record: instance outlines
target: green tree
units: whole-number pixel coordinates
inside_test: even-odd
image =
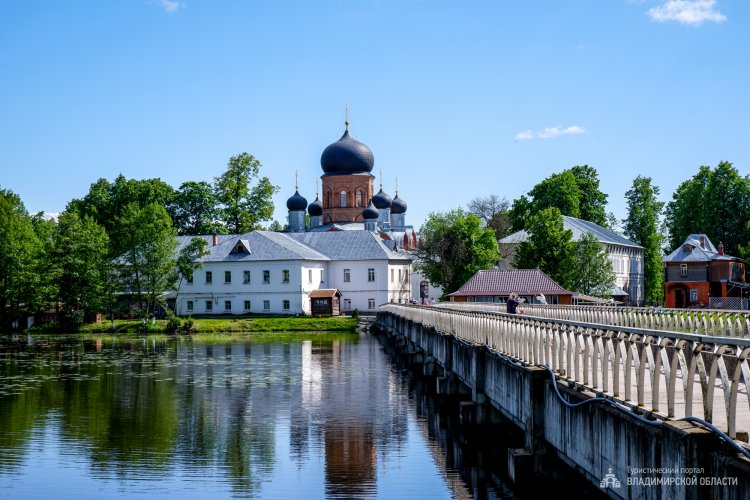
[[[533,215],[551,207],[555,207],[564,215],[580,218],[581,212],[580,205],[581,193],[575,176],[571,170],[566,170],[558,174],[553,174],[536,185],[529,193],[532,200],[531,211]]]
[[[705,232],[704,222],[705,214],[704,197],[711,174],[711,167],[701,166],[698,173],[690,179],[681,183],[673,194],[672,199],[665,207],[665,223],[667,227],[669,239],[669,248],[673,249],[680,245],[689,234]]]
[[[532,216],[532,201],[527,196],[523,195],[518,198],[519,199],[514,200],[509,211],[510,225],[510,232],[516,232],[522,230],[526,227],[527,220]]]
[[[38,305],[38,296],[35,289],[37,282],[36,266],[39,258],[41,245],[34,228],[34,224],[20,198],[9,190],[0,189],[0,250],[0,328],[4,331],[9,331],[13,322],[20,319],[23,315],[36,312]],[[26,326],[21,322],[19,326]]]
[[[261,223],[272,219],[274,208],[272,197],[278,190],[278,186],[274,186],[267,177],[260,177],[261,162],[246,152],[230,158],[226,171],[219,177],[215,179],[215,190],[217,198],[222,205],[223,222],[229,233],[240,234],[262,228]],[[256,185],[250,187],[254,180]]]
[[[53,303],[58,299],[59,287],[55,276],[56,264],[52,256],[54,249],[54,237],[57,231],[57,222],[53,219],[46,216],[42,211],[31,217],[32,226],[36,236],[38,248],[36,250],[28,285],[33,286],[33,295],[29,300],[41,308],[49,309],[53,307]]]
[[[225,232],[221,222],[218,206],[218,200],[213,188],[208,182],[203,181],[197,182],[190,181],[182,184],[176,194],[173,202],[174,225],[180,235],[202,235]]]
[[[477,216],[459,209],[444,213],[430,213],[425,224],[420,231],[424,243],[418,254],[418,268],[430,282],[440,286],[448,293],[456,290],[479,270],[492,268],[498,261],[499,256],[496,237],[493,230],[482,227],[482,222]]]
[[[140,316],[144,319],[155,312],[158,306],[166,308],[165,293],[174,289],[177,282],[176,263],[176,250],[178,243],[171,219],[165,208],[155,202],[140,209],[134,202],[127,206],[117,221],[127,236],[125,251],[119,259],[121,281],[123,290],[134,295],[139,307]]]
[[[84,198],[72,200],[66,208],[66,212],[75,211],[83,220],[87,215],[91,217],[99,224],[105,228],[110,239],[111,256],[116,257],[122,254],[126,249],[128,236],[116,222],[128,205],[133,204],[141,208],[153,203],[159,204],[166,208],[171,217],[175,217],[174,211],[175,207],[174,202],[176,194],[172,187],[159,179],[147,179],[143,180],[127,179],[120,174],[112,183],[103,178],[91,185],[88,193]]]
[[[584,294],[605,297],[611,296],[612,287],[615,283],[615,274],[612,268],[612,264],[607,252],[592,233],[586,232],[572,245],[572,264],[570,271],[569,289]]]
[[[56,265],[59,288],[59,297],[62,304],[62,324],[67,327],[77,329],[85,321],[92,321],[97,313],[106,310],[107,284],[110,267],[108,239],[105,229],[88,216],[82,219],[74,212],[61,214],[57,231],[55,236],[52,256]]]
[[[632,241],[644,247],[644,284],[645,292],[644,299],[646,303],[660,303],[664,298],[662,251],[662,237],[659,230],[661,213],[665,203],[656,200],[660,191],[658,187],[653,185],[650,177],[637,176],[634,180],[632,186],[626,193],[628,216],[623,221],[623,227],[625,236]]]
[[[510,227],[509,204],[508,200],[497,195],[493,194],[488,196],[476,198],[470,201],[468,208],[469,212],[480,218],[486,227],[492,229],[495,233],[497,240],[503,237],[507,234]]]
[[[608,227],[608,217],[606,211],[607,200],[608,196],[600,190],[600,184],[597,171],[594,168],[586,165],[571,167],[569,170],[575,178],[578,189],[580,194],[579,199],[579,218],[589,221],[604,227]]]
[[[189,243],[180,248],[176,263],[178,277],[177,290],[175,298],[175,312],[179,315],[179,290],[184,279],[192,278],[194,271],[203,267],[202,257],[208,255],[207,244],[206,240],[202,238],[192,238]]]
[[[512,232],[524,229],[529,218],[547,208],[555,207],[564,215],[583,219],[605,227],[609,227],[610,221],[605,209],[608,196],[600,190],[598,175],[595,169],[587,165],[571,167],[560,173],[553,174],[540,182],[529,191],[528,197],[522,196],[514,201],[509,213]]]
[[[665,209],[665,220],[668,230],[670,251],[680,245],[690,233],[705,233],[714,244],[723,243],[728,254],[743,257],[750,257],[747,245],[750,240],[750,228],[747,223],[750,218],[750,180],[746,177],[741,176],[730,162],[722,162],[712,170],[706,166],[702,166],[696,175],[680,184]]]
[[[534,215],[527,221],[528,240],[520,244],[513,263],[514,267],[520,269],[540,269],[562,286],[568,288],[572,286],[571,273],[573,255],[572,231],[564,229],[562,215],[557,207],[549,207]]]

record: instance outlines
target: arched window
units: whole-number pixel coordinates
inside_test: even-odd
[[[340,193],[340,206],[341,208],[345,208],[347,205],[347,194],[345,190],[342,190]]]
[[[362,192],[361,190],[357,190],[356,195],[356,207],[362,207]]]
[[[331,208],[331,192],[329,189],[326,193],[325,200],[325,208]]]

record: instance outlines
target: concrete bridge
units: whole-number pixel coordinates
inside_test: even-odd
[[[547,476],[550,457],[560,458],[612,498],[750,498],[750,454],[744,446],[750,426],[750,401],[748,393],[750,343],[745,317],[677,317],[668,319],[659,311],[622,313],[614,310],[551,306],[527,307],[524,316],[499,313],[497,306],[428,307],[388,304],[380,308],[375,325],[423,366],[424,373],[435,375],[438,393],[465,393],[463,408],[476,423],[498,414],[523,430],[525,447],[508,451],[508,472],[512,480],[520,481],[531,472]]]

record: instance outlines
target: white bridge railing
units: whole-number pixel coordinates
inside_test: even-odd
[[[736,438],[738,430],[750,431],[750,400],[748,394],[750,339],[690,334],[576,320],[551,318],[531,315],[548,311],[545,307],[528,308],[525,315],[512,315],[498,312],[469,311],[456,308],[451,304],[432,307],[385,304],[381,310],[478,344],[484,344],[494,350],[526,363],[550,366],[560,377],[631,407],[649,411],[660,418],[700,417],[725,430],[730,437]],[[714,412],[715,405],[722,409]]]
[[[524,313],[538,317],[639,328],[703,335],[738,337],[750,337],[750,311],[738,310],[650,308],[621,306],[581,306],[530,304],[520,304],[520,308]],[[440,303],[435,306],[472,311],[505,312],[505,304],[459,303]]]

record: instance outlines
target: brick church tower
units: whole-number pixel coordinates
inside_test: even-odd
[[[321,156],[321,166],[324,173],[321,177],[322,181],[322,223],[341,222],[363,222],[362,212],[374,194],[374,177],[371,173],[374,166],[374,157],[372,151],[364,144],[350,137],[348,127],[349,123],[348,118],[345,123],[346,128],[342,138],[326,147]]]

